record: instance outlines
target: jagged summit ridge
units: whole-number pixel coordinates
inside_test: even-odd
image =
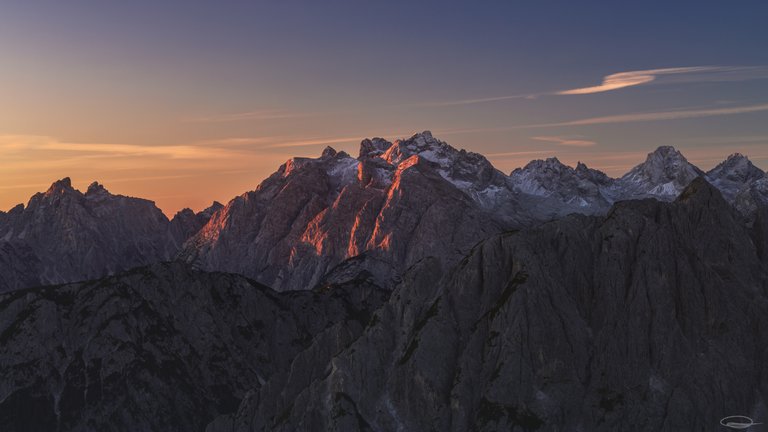
[[[378,263],[379,283],[390,287],[392,277],[428,254],[456,258],[478,238],[500,229],[499,218],[490,214],[479,204],[490,187],[505,188],[504,176],[480,156],[456,150],[425,132],[393,143],[380,139],[363,140],[358,158],[327,148],[319,158],[292,158],[254,190],[234,199],[215,215],[207,225],[185,245],[179,257],[207,269],[218,269],[245,274],[277,289],[301,289],[318,284],[328,271],[347,259],[363,255]]]
[[[694,179],[704,174],[673,147],[663,146],[648,154],[646,160],[620,179],[614,179],[579,162],[574,169],[553,158],[533,161],[507,175],[498,170],[482,155],[454,148],[426,131],[392,142],[378,137],[361,141],[357,159],[329,147],[317,158],[292,158],[254,191],[235,198],[187,243],[179,258],[207,268],[243,273],[277,289],[295,289],[319,283],[326,273],[346,260],[362,256],[394,275],[425,256],[436,254],[449,261],[467,249],[486,233],[514,229],[565,216],[570,213],[599,214],[606,212],[614,202],[626,199],[652,197],[671,202]],[[378,281],[385,286],[390,282]]]
[[[175,217],[173,223],[149,200],[112,194],[98,182],[92,182],[85,194],[74,188],[70,178],[66,177],[53,183],[46,192],[33,195],[26,206],[20,204],[9,212],[0,215],[0,281],[0,292],[37,285],[72,282],[99,277],[138,266],[171,259],[186,239],[206,224],[209,218],[202,216],[197,218],[194,226],[182,230],[174,226],[181,223]]]
[[[707,179],[714,185],[721,190],[728,200],[735,201],[740,193],[746,193],[752,184],[765,177],[765,172],[756,166],[745,156],[739,153],[735,153],[706,173]]]
[[[562,163],[555,156],[544,160],[536,160],[532,161],[522,168],[515,169],[509,176],[509,181],[515,191],[525,194],[546,198],[553,198],[567,205],[574,205],[581,208],[589,207],[599,210],[608,206],[611,201],[606,194],[612,181],[609,177],[600,171],[589,168],[580,161],[575,169]]]
[[[177,262],[141,267],[92,282],[0,293],[4,372],[0,424],[13,431],[16,411],[33,406],[37,413],[22,430],[118,428],[198,430],[215,415],[224,414],[205,430],[549,430],[621,430],[631,418],[643,430],[705,430],[725,415],[749,406],[765,413],[766,313],[767,250],[768,180],[736,154],[705,176],[669,146],[651,153],[626,184],[580,163],[571,168],[554,158],[532,162],[506,176],[480,155],[455,149],[426,133],[392,143],[380,139],[364,140],[357,158],[329,147],[317,158],[292,158],[253,191],[196,213],[184,208],[169,222],[150,201],[118,196],[94,182],[83,195],[65,178],[0,218],[0,290],[84,277],[83,268],[109,274],[134,258],[162,260],[176,251],[178,239],[192,236],[178,256],[192,265]],[[735,205],[743,213],[758,212],[752,222],[735,213],[718,179],[736,186]],[[243,277],[221,271],[247,274],[280,290],[304,290],[280,295]],[[678,196],[656,187],[670,183],[683,188]],[[660,199],[623,200],[637,196]]]
[[[533,161],[507,175],[496,169],[483,155],[452,147],[426,131],[392,142],[377,137],[361,141],[357,158],[327,146],[318,158],[292,157],[256,188],[222,205],[217,203],[198,213],[185,208],[170,221],[149,201],[110,194],[99,182],[93,182],[84,194],[73,188],[69,177],[55,182],[46,192],[34,195],[26,207],[22,205],[0,215],[0,241],[6,242],[6,259],[11,276],[21,271],[19,256],[41,269],[31,271],[43,282],[66,282],[111,273],[126,266],[176,257],[209,269],[243,273],[277,289],[302,289],[326,279],[327,273],[348,259],[366,257],[357,262],[374,263],[376,278],[384,286],[390,286],[399,272],[426,256],[437,255],[449,262],[462,256],[477,240],[500,231],[517,229],[573,213],[604,214],[616,201],[647,197],[673,201],[692,180],[705,174],[671,146],[663,146],[648,154],[645,161],[617,180],[580,162],[573,168],[554,158]],[[705,175],[742,214],[753,220],[758,209],[768,204],[768,183],[763,172],[742,155],[734,154]],[[46,250],[42,244],[61,237],[53,251]],[[88,272],[71,270],[88,267]]]
[[[674,198],[694,179],[704,174],[701,170],[690,163],[681,153],[671,146],[660,146],[653,152],[649,153],[645,161],[620,178],[616,183],[618,194],[623,198],[639,198],[651,196],[669,200]]]
[[[292,430],[309,426],[312,430],[572,430],[613,431],[626,429],[629,418],[636,430],[662,431],[707,430],[721,418],[746,406],[765,413],[766,335],[764,329],[768,309],[764,289],[768,268],[750,238],[750,230],[738,220],[718,190],[701,177],[695,178],[676,201],[632,200],[614,204],[608,216],[587,217],[574,215],[529,229],[494,236],[478,244],[460,264],[445,272],[435,260],[425,259],[404,275],[403,280],[360,337],[326,361],[297,358],[288,377],[268,383],[244,399],[237,413],[211,425],[211,431]]]

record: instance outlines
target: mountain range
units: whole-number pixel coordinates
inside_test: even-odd
[[[505,175],[480,154],[455,149],[426,131],[408,139],[391,142],[378,138],[362,140],[358,158],[327,147],[319,158],[291,158],[253,191],[237,196],[224,206],[218,203],[197,214],[186,208],[169,221],[151,201],[110,194],[104,187],[94,182],[84,194],[72,188],[69,178],[55,182],[47,192],[34,195],[26,206],[20,205],[0,217],[0,291],[46,284],[74,282],[113,274],[141,265],[178,258],[204,270],[239,273],[279,291],[305,289],[365,273],[378,285],[392,289],[405,269],[427,256],[439,256],[447,265],[461,260],[477,241],[503,231],[526,228],[573,213],[604,215],[613,203],[629,199],[650,198],[671,201],[694,179],[704,175],[746,219],[753,218],[758,208],[768,204],[768,178],[742,154],[734,154],[708,172],[703,172],[672,147],[661,146],[628,173],[616,180],[581,163],[574,169],[553,158],[534,161]]]
[[[169,220],[151,201],[112,194],[95,182],[82,194],[65,178],[0,217],[0,428],[4,430],[180,430],[235,431],[300,430],[668,431],[713,429],[729,414],[768,420],[768,177],[744,156],[736,153],[705,173],[672,147],[659,147],[625,175],[614,179],[579,162],[574,169],[553,158],[534,161],[506,175],[480,154],[458,150],[424,132],[394,143],[378,138],[363,140],[357,157],[327,147],[318,158],[291,158],[254,190],[197,213],[185,208]]]

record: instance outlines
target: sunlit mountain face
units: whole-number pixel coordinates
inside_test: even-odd
[[[768,222],[768,4],[750,0],[737,5],[655,2],[609,8],[598,4],[431,1],[372,3],[346,1],[273,3],[246,1],[25,2],[10,0],[0,17],[0,431],[606,431],[759,430],[768,419]]]

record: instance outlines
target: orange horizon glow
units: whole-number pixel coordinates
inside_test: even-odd
[[[290,141],[267,139],[261,143],[281,151],[266,152],[260,147],[256,149],[244,148],[239,140],[210,142],[203,144],[152,147],[120,144],[86,144],[58,142],[49,138],[16,136],[0,136],[1,175],[4,181],[0,186],[0,210],[6,211],[19,204],[26,204],[31,196],[38,192],[44,192],[54,181],[70,176],[74,188],[85,191],[90,183],[97,181],[112,193],[151,200],[170,218],[183,207],[199,211],[216,201],[225,204],[235,197],[254,189],[292,156],[318,157],[325,145],[335,143],[336,148],[357,156],[359,140],[348,138],[304,138],[295,140],[296,146],[292,146]],[[531,136],[524,145],[509,146],[520,151],[486,152],[486,156],[496,168],[507,174],[532,160],[556,157],[570,167],[582,162],[613,177],[619,177],[644,160],[647,154],[656,148],[651,146],[641,151],[605,151],[595,142],[578,137],[556,136]],[[693,163],[706,171],[736,151],[745,154],[758,166],[765,170],[768,160],[768,148],[759,141],[760,137],[752,137],[759,142],[736,142],[708,147],[686,144],[675,146]],[[435,131],[434,136],[458,148],[483,153],[481,146],[472,144],[469,138],[444,136]],[[285,151],[296,150],[294,154]]]
[[[44,0],[4,2],[0,19],[0,211],[6,211],[67,176],[80,191],[96,180],[112,193],[149,199],[171,218],[181,208],[204,209],[215,200],[224,203],[258,185],[290,157],[318,157],[326,145],[356,156],[361,139],[377,136],[393,141],[426,130],[454,147],[485,155],[497,169],[507,174],[534,159],[554,157],[573,167],[580,161],[613,177],[622,175],[658,146],[673,145],[705,172],[734,152],[746,154],[758,168],[768,169],[768,59],[764,45],[768,35],[761,4],[733,7],[664,3],[660,13],[633,13],[595,3],[561,2],[555,7],[536,3],[500,2],[323,2],[68,2]],[[430,25],[412,25],[412,17],[425,17]]]

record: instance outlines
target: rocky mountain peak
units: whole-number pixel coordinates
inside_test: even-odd
[[[66,177],[54,182],[45,193],[46,196],[59,195],[68,192],[75,191],[72,186],[70,177]]]
[[[371,139],[365,139],[361,142],[360,146],[359,155],[358,159],[362,160],[379,156],[388,150],[392,145],[392,143],[382,138],[375,137]]]
[[[477,193],[483,194],[490,192],[488,188],[492,186],[496,192],[498,188],[504,188],[506,183],[504,174],[495,169],[489,161],[482,155],[464,150],[459,150],[433,137],[430,131],[425,131],[417,134],[406,140],[396,140],[379,158],[389,164],[402,169],[416,165],[418,161],[423,161],[442,177],[471,196],[478,198]],[[418,155],[418,159],[412,158]]]
[[[205,209],[197,213],[188,208],[184,208],[176,213],[170,223],[170,229],[175,239],[181,244],[192,236],[199,232],[211,219],[216,212],[224,207],[221,203],[214,201],[212,205]]]
[[[23,213],[25,207],[23,203],[19,203],[8,211],[7,216],[13,215],[17,215]]]
[[[557,200],[556,207],[561,208],[596,209],[605,209],[611,201],[604,196],[603,189],[611,185],[612,180],[600,171],[590,169],[580,161],[576,169],[562,163],[555,157],[532,161],[522,168],[517,168],[510,174],[509,181],[515,190],[522,193],[539,197],[551,197]]]
[[[458,153],[458,150],[439,140],[434,138],[429,130],[416,134],[405,140],[396,140],[381,157],[391,164],[396,165],[415,154],[419,154],[426,159],[435,162],[447,159],[451,154]]]
[[[326,146],[321,155],[322,158],[328,158],[336,156],[337,152],[333,147],[329,146]]]
[[[551,157],[549,158],[532,160],[522,168],[516,168],[511,174],[526,172],[524,171],[535,171],[540,173],[553,172],[559,173],[565,171],[572,171],[572,168],[560,162],[557,157]]]
[[[94,181],[89,185],[85,195],[88,196],[105,194],[109,194],[105,187],[96,181]]]
[[[666,158],[669,157],[682,157],[682,154],[677,150],[676,150],[674,146],[666,146],[662,145],[657,147],[654,151],[648,154],[648,158],[658,156]]]
[[[687,165],[690,165],[685,157],[677,150],[672,146],[660,146],[648,155],[645,162],[641,165],[649,174],[658,175],[666,174],[669,175],[674,175],[678,169],[685,169]]]
[[[0,279],[0,291],[32,285],[53,284],[98,277],[147,263],[170,259],[184,239],[175,240],[169,233],[168,220],[151,201],[111,194],[98,183],[92,183],[85,195],[73,187],[68,177],[53,183],[45,193],[37,193],[30,199],[26,208],[20,206],[6,216],[0,227],[0,241],[12,242],[16,251],[24,257],[21,261],[31,268],[28,273],[14,271],[15,261],[5,261],[0,257],[0,274],[9,275]]]
[[[207,208],[201,211],[200,214],[206,215],[210,218],[215,212],[224,207],[224,205],[217,201],[213,201],[213,203]]]
[[[700,169],[690,163],[681,153],[671,146],[660,146],[654,151],[649,153],[645,161],[631,170],[619,180],[619,185],[623,191],[628,192],[629,197],[639,197],[651,195],[663,199],[673,199],[694,179],[705,174]]]
[[[749,183],[765,176],[765,172],[753,165],[751,161],[745,156],[739,153],[733,153],[724,161],[708,172],[707,176],[714,181],[721,181],[725,180],[742,184]]]
[[[191,208],[186,207],[176,212],[173,219],[190,217],[194,217],[195,213],[194,212]]]

